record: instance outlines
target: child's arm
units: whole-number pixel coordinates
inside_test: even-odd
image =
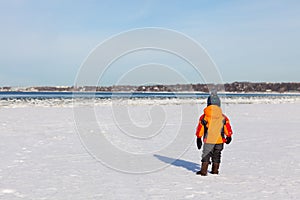
[[[200,117],[196,131],[196,134],[197,138],[201,138],[204,134],[204,124],[203,126],[202,122],[204,119],[204,114]]]
[[[230,123],[229,118],[227,116],[223,115],[225,119],[224,130],[225,134],[227,137],[231,137],[233,133]]]
[[[204,118],[204,114],[200,117],[196,131],[197,140],[196,141],[197,146],[200,151],[202,144],[202,142],[201,138],[204,134],[204,123],[203,125]]]
[[[223,115],[225,119],[224,130],[224,132],[226,136],[226,144],[229,144],[231,142],[232,138],[231,138],[233,133],[230,123],[230,122],[227,116]]]

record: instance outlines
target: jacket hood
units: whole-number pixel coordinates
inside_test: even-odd
[[[223,116],[222,110],[219,106],[213,105],[211,105],[207,107],[204,110],[205,117],[206,116],[210,118],[222,118]]]

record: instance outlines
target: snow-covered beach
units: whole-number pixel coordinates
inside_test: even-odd
[[[153,152],[153,159],[167,166],[154,172],[134,174],[122,172],[109,168],[91,156],[83,146],[77,131],[72,103],[58,100],[49,103],[44,100],[23,102],[1,102],[0,115],[0,132],[1,136],[0,149],[0,199],[10,200],[19,199],[50,199],[61,200],[70,199],[74,200],[81,199],[225,199],[299,199],[300,173],[300,141],[299,137],[300,103],[298,99],[275,99],[271,101],[253,100],[224,100],[224,109],[231,121],[234,133],[232,143],[225,146],[220,169],[220,175],[196,176],[195,173],[199,168],[201,152],[197,150],[196,146],[193,140],[199,115],[206,103],[202,100],[197,101],[193,100],[189,101],[183,99],[178,101],[166,100],[157,100],[156,104],[166,112],[165,129],[160,133],[164,135],[150,144],[149,148],[154,146],[165,147],[158,142],[169,142],[164,140],[172,139],[172,129],[178,118],[177,114],[183,104],[187,104],[188,108],[199,110],[191,113],[189,117],[190,121],[184,123],[186,130],[184,134],[192,138],[191,142],[182,156],[174,162],[175,157],[171,157]],[[114,145],[121,145],[126,148],[125,140],[117,136],[122,134],[122,130],[116,128],[110,112],[111,104],[107,99],[95,103],[94,111],[107,131],[104,133]],[[119,105],[127,106],[131,110],[130,114],[135,123],[141,126],[149,125],[149,112],[155,104],[148,100],[132,100]],[[127,151],[147,151],[152,149],[141,149],[137,143],[135,147],[129,146]]]
[[[205,0],[179,1],[76,1],[0,0],[0,192],[0,200],[200,200],[300,200],[300,31],[300,0],[209,1]]]

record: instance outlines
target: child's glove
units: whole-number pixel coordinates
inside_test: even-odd
[[[226,144],[230,144],[232,140],[232,138],[230,137],[226,137]]]
[[[197,148],[200,150],[202,146],[202,142],[201,138],[197,138]]]

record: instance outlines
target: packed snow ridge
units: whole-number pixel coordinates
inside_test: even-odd
[[[104,99],[100,98],[96,98],[91,100],[85,99],[58,98],[42,99],[31,98],[17,99],[11,98],[13,99],[0,99],[0,108],[21,107],[71,107],[81,105],[129,105],[163,105],[196,104],[206,104],[206,99],[184,98],[142,98],[132,99],[124,98],[112,99],[108,98]],[[263,97],[244,97],[236,96],[238,97],[223,98],[221,99],[223,104],[271,104],[292,103],[296,103],[300,102],[300,96],[285,96]]]

